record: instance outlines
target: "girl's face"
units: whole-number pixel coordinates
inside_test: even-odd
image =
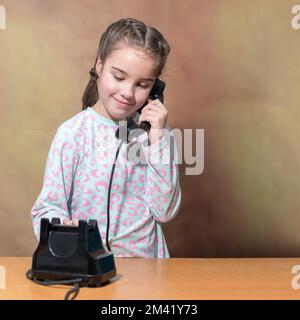
[[[99,58],[96,65],[96,70],[100,76],[98,79],[98,89],[100,99],[94,107],[94,109],[104,116],[117,121],[121,120],[135,113],[146,101],[148,97],[155,80],[155,61],[148,55],[144,51],[135,49],[126,45],[114,50],[107,58],[103,65]]]

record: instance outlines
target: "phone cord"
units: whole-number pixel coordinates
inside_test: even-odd
[[[123,141],[121,141],[118,147],[115,157],[111,172],[109,184],[108,190],[107,207],[107,220],[106,239],[106,245],[109,251],[111,251],[111,249],[109,243],[109,235],[110,217],[110,202],[111,188],[112,184],[113,176],[115,169],[116,162],[122,145]]]

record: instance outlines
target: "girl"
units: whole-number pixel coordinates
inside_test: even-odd
[[[162,71],[170,50],[168,43],[159,31],[133,18],[127,18],[118,21],[110,25],[101,37],[96,62],[90,73],[90,79],[83,96],[83,110],[60,126],[57,131],[49,151],[42,189],[31,211],[34,233],[39,240],[40,219],[58,217],[66,225],[78,225],[79,220],[93,219],[97,220],[102,239],[108,238],[104,243],[118,257],[148,257],[167,258],[169,255],[161,224],[174,218],[179,209],[181,201],[181,193],[178,170],[175,160],[177,155],[176,147],[170,143],[171,131],[166,125],[168,111],[159,99],[148,101],[149,94],[154,83]],[[138,125],[143,121],[149,122],[151,126],[150,130],[134,138],[127,144],[122,145],[119,156],[116,161],[110,195],[108,194],[112,165],[120,141],[115,134],[121,122],[130,119]],[[143,162],[138,163],[128,158],[128,151],[133,150],[135,146],[140,146]],[[154,161],[159,155],[170,160],[166,163]],[[105,230],[109,218],[110,222],[109,230]],[[141,114],[136,112],[145,104]],[[112,203],[107,204],[107,196]]]

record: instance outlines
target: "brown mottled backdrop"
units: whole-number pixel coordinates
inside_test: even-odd
[[[175,257],[241,257],[300,256],[300,150],[298,145],[300,130],[300,31],[291,27],[291,8],[297,1],[263,0],[177,0],[84,0],[0,0],[6,11],[6,30],[0,30],[0,83],[1,121],[0,132],[1,154],[0,160],[1,176],[0,209],[0,255],[10,256],[31,255],[37,244],[31,225],[30,210],[40,191],[47,154],[56,129],[61,123],[81,110],[80,101],[96,53],[100,35],[110,23],[120,18],[130,16],[143,20],[161,30],[171,44],[171,53],[163,78],[167,83],[165,104],[169,111],[169,125],[174,128],[205,129],[205,168],[201,175],[191,176],[185,175],[186,163],[180,165],[182,195],[182,206],[175,220],[163,225],[171,255]]]

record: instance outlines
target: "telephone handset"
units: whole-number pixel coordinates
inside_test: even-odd
[[[163,103],[164,101],[164,97],[163,92],[165,88],[165,82],[157,78],[155,81],[148,98],[144,105],[139,109],[136,112],[141,113],[143,108],[148,104],[148,99],[149,99],[153,100],[158,99]],[[150,130],[151,126],[149,122],[147,121],[142,121],[140,125],[138,126],[131,118],[127,120],[126,128],[127,130],[127,137],[125,143],[126,141],[127,144],[130,131],[138,128],[143,129],[143,130],[148,132]],[[121,128],[119,127],[116,132],[116,138],[120,139],[119,138],[119,133]]]
[[[141,113],[142,109],[147,105],[148,101],[148,99],[152,100],[159,99],[163,104],[164,100],[163,92],[165,88],[165,82],[164,82],[158,78],[157,77],[149,95],[149,97],[143,106],[136,112]],[[149,131],[151,127],[150,123],[146,121],[142,121],[139,127],[144,130],[147,131]]]

